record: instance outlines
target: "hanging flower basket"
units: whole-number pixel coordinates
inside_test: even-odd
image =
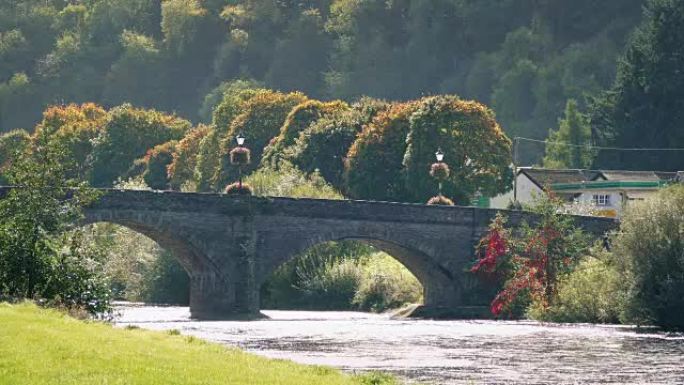
[[[225,187],[225,193],[229,195],[252,195],[252,188],[248,185],[244,183],[241,184],[237,182],[236,182],[229,185]]]
[[[433,197],[428,200],[427,205],[438,205],[453,206],[454,202],[450,199],[442,195],[438,195],[438,196]]]
[[[450,174],[450,170],[447,164],[443,162],[432,163],[430,170],[430,175],[438,181],[444,181],[448,178]]]
[[[251,159],[251,152],[248,148],[239,146],[235,148],[230,151],[230,160],[231,164],[236,165],[246,165],[250,163]]]

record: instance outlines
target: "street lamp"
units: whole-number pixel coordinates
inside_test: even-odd
[[[440,147],[435,153],[435,157],[437,162],[432,164],[430,168],[430,176],[438,181],[438,186],[439,192],[438,196],[431,198],[428,202],[429,205],[453,205],[453,201],[443,196],[442,193],[443,182],[449,178],[450,172],[448,165],[444,161],[444,154]]]
[[[246,139],[242,133],[239,133],[236,137],[236,141],[238,145],[238,146],[242,147],[244,144]]]
[[[250,157],[251,153],[249,149],[244,146],[246,140],[245,136],[240,132],[235,138],[237,146],[230,151],[230,160],[231,164],[238,166],[239,174],[238,187],[238,191],[243,192],[242,175],[242,168],[250,162]]]
[[[437,153],[436,151],[435,155],[437,162],[442,162],[444,158],[444,154],[441,149],[442,148],[438,148]]]

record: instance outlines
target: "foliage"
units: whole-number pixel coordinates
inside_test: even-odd
[[[555,302],[559,277],[570,272],[588,248],[588,238],[581,230],[575,227],[572,217],[558,213],[558,209],[562,206],[562,202],[552,197],[548,198],[543,197],[530,208],[539,215],[535,223],[523,223],[515,232],[505,226],[506,220],[500,213],[491,223],[488,232],[481,240],[477,248],[478,259],[471,271],[503,282],[502,288],[491,303],[491,312],[497,316],[507,313],[511,316],[520,311],[520,307],[526,307],[529,299],[539,306],[538,314],[544,315]]]
[[[224,189],[225,194],[232,195],[253,195],[253,189],[248,184],[244,183],[235,182],[226,186],[225,191]]]
[[[3,326],[0,330],[0,366],[4,367],[3,381],[14,384],[74,385],[88,383],[183,384],[199,383],[213,385],[229,383],[263,385],[270,384],[293,385],[312,385],[316,384],[339,385],[396,385],[396,380],[386,375],[370,374],[359,376],[347,375],[338,370],[314,366],[306,366],[283,360],[272,360],[194,338],[138,329],[115,328],[108,324],[80,322],[54,310],[44,310],[28,304],[12,305],[0,304],[0,317],[3,321]]]
[[[200,141],[198,151],[196,158],[196,165],[194,171],[194,177],[197,191],[205,192],[217,189],[214,177],[215,170],[218,168],[220,156],[220,136],[216,128],[212,128],[208,132]]]
[[[92,184],[99,187],[110,186],[118,178],[123,176],[132,164],[134,160],[145,155],[148,149],[171,140],[181,140],[190,127],[189,122],[172,115],[168,115],[152,110],[142,110],[127,104],[111,109],[109,119],[97,138],[93,139],[92,164],[93,173],[91,179]]]
[[[441,147],[445,154],[445,162],[449,163],[452,169],[450,177],[443,182],[445,195],[464,200],[479,190],[484,194],[493,196],[508,189],[512,176],[509,166],[511,160],[510,148],[511,142],[502,132],[491,111],[477,102],[462,100],[454,96],[435,96],[396,106],[385,112],[381,112],[363,131],[349,150],[347,171],[349,191],[356,198],[423,202],[434,193],[434,185],[428,173],[434,151]]]
[[[251,172],[260,164],[263,151],[270,140],[277,135],[287,116],[292,108],[306,100],[304,95],[296,92],[287,94],[274,91],[259,91],[249,99],[245,101],[242,107],[243,112],[236,116],[232,122],[225,136],[221,141],[221,152],[226,155],[221,158],[220,164],[215,174],[215,179],[219,185],[224,184],[236,177],[237,173],[236,168],[230,166],[228,154],[235,145],[235,137],[239,134],[243,134],[246,138],[246,146],[250,148],[254,165],[246,168],[245,172]]]
[[[684,287],[684,232],[684,186],[676,185],[660,191],[657,196],[641,202],[631,202],[621,219],[621,229],[613,241],[614,258],[619,264],[623,281],[628,283],[629,298],[625,318],[633,322],[646,323],[653,323],[667,328],[684,329],[684,298],[682,294]]]
[[[173,159],[171,163],[168,167],[168,175],[170,182],[171,189],[177,190],[191,181],[193,185],[196,185],[195,170],[197,166],[200,148],[202,142],[212,130],[210,126],[200,125],[187,133],[183,139],[179,141],[172,155]]]
[[[72,226],[81,216],[81,207],[96,199],[96,195],[85,186],[67,178],[68,165],[65,149],[49,144],[45,137],[36,139],[33,151],[18,158],[9,172],[10,183],[22,187],[11,190],[7,196],[0,200],[0,297],[21,298],[46,301],[51,304],[72,308],[84,309],[93,314],[102,313],[109,310],[109,291],[100,270],[100,251],[84,243],[82,234]]]
[[[546,148],[546,155],[544,159],[544,167],[548,168],[563,169],[585,169],[590,168],[596,151],[591,148],[591,128],[589,124],[588,117],[578,110],[577,102],[573,99],[567,101],[564,118],[559,122],[560,128],[556,131],[550,130],[549,135],[549,142]]]
[[[232,122],[243,110],[243,106],[245,102],[253,97],[257,94],[266,91],[255,82],[250,80],[237,80],[229,82],[223,83],[213,92],[221,92],[221,98],[211,110],[213,124],[223,132],[229,128]],[[211,93],[207,97],[213,97]]]
[[[5,173],[9,171],[16,159],[28,149],[30,144],[30,136],[25,130],[14,130],[0,135],[0,185],[9,183],[5,174]]]
[[[422,287],[418,280],[400,263],[388,254],[376,252],[363,257],[361,263],[363,276],[354,296],[353,304],[362,310],[381,311],[399,308],[407,304],[421,303],[422,297]]]
[[[183,305],[189,304],[189,292],[190,284],[188,274],[178,262],[176,258],[167,251],[158,254],[151,264],[147,267],[142,285],[141,299],[148,303],[157,303]]]
[[[47,140],[48,142],[63,148],[67,151],[66,155],[75,167],[75,173],[70,176],[85,180],[90,176],[90,157],[92,152],[94,139],[99,135],[108,118],[107,111],[101,107],[92,103],[85,103],[80,105],[74,104],[63,106],[50,106],[43,114],[43,121],[35,127],[35,135],[38,140]]]
[[[684,73],[680,70],[684,65],[684,3],[674,0],[647,0],[645,10],[644,19],[631,37],[624,55],[619,63],[617,77],[612,87],[594,101],[591,119],[592,125],[597,132],[601,144],[617,147],[660,148],[683,148],[684,142],[680,122],[684,117]],[[682,152],[673,151],[656,153],[650,152],[622,152],[607,151],[599,153],[597,164],[604,168],[675,171],[683,169]]]
[[[427,201],[427,205],[440,205],[453,206],[454,204],[453,200],[450,199],[442,195],[432,197]]]
[[[147,151],[143,160],[145,167],[142,177],[147,186],[156,190],[165,190],[169,188],[170,182],[169,172],[168,170],[173,161],[173,155],[175,152],[178,145],[178,141],[170,141],[156,146]]]
[[[223,85],[249,78],[247,88],[266,87],[286,91],[300,90],[317,98],[353,100],[363,95],[401,100],[439,93],[455,93],[496,106],[497,115],[510,136],[529,136],[541,140],[563,111],[565,101],[574,97],[584,107],[584,97],[611,85],[615,74],[615,63],[630,30],[638,21],[644,0],[577,0],[571,7],[562,2],[441,0],[436,2],[331,0],[312,2],[238,0],[230,1],[167,0],[163,1],[137,0],[59,1],[16,0],[6,2],[0,11],[0,128],[1,132],[17,127],[33,127],[40,119],[40,111],[55,101],[78,102],[89,100],[108,106],[128,102],[148,108],[177,112],[190,119],[208,123],[214,106],[221,102]],[[232,117],[215,122],[221,131],[230,125]],[[529,160],[541,160],[537,153],[524,155]]]
[[[610,260],[609,255],[604,255],[600,258],[589,256],[582,258],[573,271],[559,278],[556,297],[552,305],[545,310],[536,303],[532,304],[529,315],[535,319],[558,322],[612,323],[618,323],[625,306],[625,292],[623,282],[614,262]]]
[[[311,124],[296,139],[294,145],[290,147],[284,155],[287,160],[291,162],[297,167],[307,173],[318,171],[324,179],[341,191],[346,191],[346,186],[344,182],[344,166],[348,151],[358,134],[362,131],[362,127],[373,119],[377,113],[384,110],[388,107],[388,103],[368,98],[364,98],[358,102],[354,103],[351,110],[344,110],[325,115]]]
[[[254,195],[263,196],[332,199],[342,199],[342,195],[329,185],[316,173],[306,175],[295,168],[284,165],[278,170],[266,168],[261,168],[250,175],[244,180],[254,189]]]
[[[279,160],[286,156],[289,147],[293,146],[301,133],[318,120],[324,117],[340,113],[349,109],[348,105],[341,101],[323,102],[316,100],[307,100],[293,108],[289,113],[285,121],[280,129],[280,133],[272,139],[264,150],[264,154],[262,164],[277,167]]]

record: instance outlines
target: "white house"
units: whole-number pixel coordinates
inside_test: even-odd
[[[514,190],[489,200],[492,208],[506,208],[514,200],[523,203],[529,203],[533,201],[535,196],[542,194],[547,190],[553,191],[556,195],[568,202],[578,202],[593,206],[596,213],[604,216],[619,217],[625,205],[630,201],[643,199],[667,184],[684,181],[684,172],[668,172],[603,170],[582,170],[576,169],[558,170],[526,167],[518,169]]]

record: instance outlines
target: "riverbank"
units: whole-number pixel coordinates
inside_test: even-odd
[[[379,375],[352,376],[327,367],[302,365],[283,360],[271,360],[226,347],[170,332],[166,333],[127,328],[120,329],[104,323],[79,321],[54,310],[43,309],[31,304],[8,305],[0,303],[0,385],[43,384],[191,384],[257,384],[300,385],[304,384],[359,385],[369,384],[386,385],[397,383],[391,378]]]

